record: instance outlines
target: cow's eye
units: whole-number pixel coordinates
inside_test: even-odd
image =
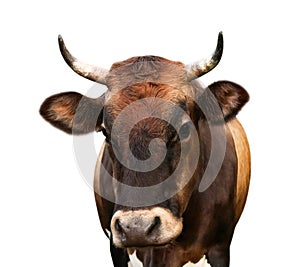
[[[180,129],[179,132],[179,136],[180,140],[183,140],[189,137],[191,128],[191,122],[186,122],[188,123],[183,124]]]

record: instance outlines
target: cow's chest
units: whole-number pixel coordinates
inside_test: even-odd
[[[136,250],[133,254],[129,255],[130,261],[129,263],[128,261],[128,267],[143,267],[143,263],[138,259],[136,255]],[[202,258],[201,258],[199,262],[195,263],[193,263],[189,262],[182,266],[183,267],[211,267],[211,265],[207,263],[205,256]]]

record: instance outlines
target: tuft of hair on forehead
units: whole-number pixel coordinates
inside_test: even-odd
[[[171,86],[180,88],[184,86],[187,82],[187,77],[184,63],[172,61],[161,57],[153,56],[144,56],[142,57],[133,57],[124,61],[115,63],[112,66],[106,79],[108,88],[111,92],[115,92],[136,84],[147,82],[151,82],[163,84],[167,84]]]
[[[111,96],[105,106],[105,119],[112,122],[118,115],[122,110],[135,101],[149,98],[153,98],[164,99],[179,105],[183,108],[186,108],[186,103],[188,99],[184,93],[180,90],[164,84],[158,84],[150,82],[148,83],[135,84],[129,87],[119,91]],[[164,112],[168,112],[165,105],[163,105],[164,102],[154,100],[151,104],[151,106],[148,102],[147,109]],[[137,113],[143,112],[144,106],[137,105]]]
[[[131,65],[135,63],[151,62],[162,63],[170,64],[175,65],[179,67],[183,67],[185,66],[182,62],[174,61],[169,60],[162,57],[156,56],[135,56],[137,57],[132,57],[126,60],[119,62],[114,63],[111,67],[110,71],[126,66]]]

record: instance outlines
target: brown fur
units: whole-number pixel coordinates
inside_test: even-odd
[[[187,81],[186,72],[184,68],[184,64],[180,62],[176,62],[172,61],[159,57],[149,56],[143,57],[134,57],[124,61],[113,64],[111,68],[110,72],[107,78],[107,85],[112,93],[113,92],[126,88],[126,87],[145,82],[153,82],[168,85],[178,89],[183,87],[183,86]]]
[[[242,212],[246,199],[249,184],[250,170],[250,155],[246,136],[241,126],[235,118],[236,115],[249,98],[247,92],[239,85],[226,81],[217,82],[209,86],[210,93],[206,91],[196,82],[188,82],[183,64],[152,56],[135,57],[113,65],[106,80],[109,90],[105,95],[96,100],[72,92],[55,95],[45,100],[40,109],[41,115],[54,126],[68,133],[81,134],[100,129],[107,135],[107,142],[100,154],[95,173],[95,197],[102,228],[106,231],[112,232],[111,221],[116,211],[123,211],[127,214],[137,214],[139,210],[144,210],[144,215],[158,210],[163,214],[171,214],[175,224],[178,220],[183,222],[183,230],[177,239],[162,247],[137,248],[137,255],[146,267],[180,267],[190,261],[196,263],[205,255],[212,267],[229,267],[229,248],[235,226]],[[164,99],[182,107],[190,117],[198,132],[200,145],[200,156],[196,170],[187,184],[169,199],[152,207],[126,207],[112,203],[121,198],[141,198],[145,196],[132,196],[124,195],[110,178],[112,176],[123,183],[137,187],[154,185],[167,179],[175,170],[181,154],[181,145],[178,139],[178,134],[170,124],[157,118],[148,117],[134,125],[129,135],[129,144],[132,151],[137,158],[144,160],[149,157],[148,145],[153,138],[159,138],[165,142],[167,149],[166,157],[157,169],[146,173],[126,169],[116,158],[112,146],[113,144],[122,157],[127,158],[121,148],[127,140],[123,140],[122,128],[132,121],[132,117],[125,118],[120,125],[114,125],[117,117],[123,109],[135,101],[153,97],[153,103],[144,105],[140,103],[132,113],[132,116],[143,113],[145,109],[163,114],[169,113],[174,120],[179,119],[167,105],[162,105],[154,99]],[[224,161],[215,180],[205,192],[197,191],[211,153],[211,135],[208,122],[217,123],[214,127],[216,134],[226,133],[226,149]],[[112,259],[116,267],[127,267],[128,256],[125,248],[117,248],[111,243]],[[189,144],[184,172],[189,169],[189,157],[193,158],[195,147],[195,138],[182,141]],[[117,140],[110,140],[112,124],[119,129]],[[152,193],[154,197],[163,194],[172,188],[163,188]],[[191,99],[195,99],[201,103],[201,111]],[[110,193],[111,199],[107,200],[101,197],[105,193]],[[216,143],[217,150],[223,145]],[[180,181],[176,181],[175,186],[179,187]],[[108,172],[104,173],[102,167]],[[101,126],[103,122],[105,129]]]
[[[180,237],[172,244],[165,248],[153,248],[138,250],[137,254],[140,260],[147,266],[155,266],[180,267],[190,261],[195,263],[199,261],[203,255],[209,253],[210,249],[214,249],[214,242],[218,242],[222,247],[222,243],[225,247],[230,241],[233,233],[235,212],[235,191],[232,190],[236,181],[236,175],[237,171],[236,167],[237,159],[235,152],[233,140],[231,137],[229,129],[226,127],[228,141],[225,160],[218,176],[213,185],[204,193],[200,193],[195,190],[190,200],[187,208],[183,215],[184,228]],[[202,159],[198,166],[206,166],[210,152],[209,146],[210,140],[210,135],[207,129],[208,125],[205,123],[200,124],[200,131],[202,147],[201,151]],[[220,126],[220,132],[224,126]],[[230,230],[228,232],[224,231],[226,229]],[[202,174],[200,172],[197,176]],[[231,190],[233,192],[228,194]]]
[[[200,139],[201,155],[198,168],[195,175],[184,189],[177,193],[173,200],[181,207],[180,216],[183,216],[184,227],[182,233],[175,243],[164,249],[150,248],[147,250],[138,250],[137,255],[146,266],[181,266],[189,261],[194,262],[198,262],[205,253],[209,260],[213,263],[215,251],[222,250],[225,255],[224,257],[228,259],[229,251],[229,247],[236,221],[235,219],[237,212],[239,214],[240,204],[236,204],[237,194],[243,195],[244,191],[240,192],[237,185],[238,163],[235,144],[230,130],[227,125],[219,124],[219,131],[225,131],[227,138],[227,148],[224,162],[217,178],[207,191],[201,193],[197,192],[201,177],[206,166],[210,155],[210,147],[211,137],[206,120],[200,121],[198,126]],[[108,130],[114,122],[114,120],[123,109],[131,103],[138,99],[146,97],[161,97],[179,103],[185,101],[189,113],[193,119],[198,118],[194,113],[193,104],[189,102],[187,97],[182,92],[165,85],[149,83],[144,83],[129,87],[112,96],[106,106],[104,117]],[[161,137],[167,141],[166,131],[167,125],[154,119],[148,119],[143,123],[139,123],[133,131],[130,140],[141,148],[140,153],[145,153],[145,148],[141,142],[147,140],[146,136],[140,134],[141,129],[146,129],[145,133],[151,138]],[[163,164],[162,167],[157,170],[152,174],[148,172],[143,179],[143,174],[130,171],[121,174],[115,173],[115,177],[122,177],[122,182],[128,184],[139,186],[149,186],[161,181],[160,177],[168,176],[169,172],[164,174],[165,168]],[[232,101],[232,106],[236,109],[235,97],[228,101],[228,106]],[[115,207],[115,210],[122,209],[127,209],[123,207]],[[171,160],[176,161],[176,157],[174,153]],[[225,102],[222,98],[218,99],[221,104]],[[141,140],[135,140],[137,136],[141,136]],[[156,109],[161,108],[154,105],[152,108]],[[135,111],[138,112],[143,112],[142,108]],[[192,196],[187,192],[193,192]],[[127,124],[126,120],[121,123]],[[237,133],[241,130],[237,128]]]
[[[149,82],[139,84],[135,84],[122,90],[117,93],[113,94],[105,106],[105,114],[104,121],[107,126],[108,130],[110,130],[115,119],[122,110],[135,101],[145,98],[155,97],[165,99],[172,102],[176,104],[187,103],[187,98],[182,91],[179,90],[168,85]],[[158,106],[157,102],[153,102],[153,106],[147,107],[150,109],[158,109],[162,112],[171,112],[163,106]],[[156,128],[150,125],[149,125],[147,130],[155,130]],[[143,107],[141,107],[135,112],[144,112]],[[122,122],[125,124],[127,122]]]
[[[249,187],[250,180],[251,166],[250,151],[249,146],[246,135],[241,125],[237,119],[233,119],[227,124],[232,134],[234,142],[238,160],[237,186],[235,209],[236,222],[238,221],[241,215],[245,205]]]

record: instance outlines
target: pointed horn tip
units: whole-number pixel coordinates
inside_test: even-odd
[[[216,67],[220,61],[223,54],[223,45],[224,47],[223,33],[221,30],[218,35],[217,45],[213,54],[211,58],[208,62],[203,65],[203,63],[201,62],[197,62],[192,65],[186,65],[187,72],[189,82],[190,81],[196,79],[207,73]]]
[[[59,33],[58,38],[58,40],[59,48],[62,54],[64,54],[64,50],[66,50],[65,42],[64,42],[63,38]]]
[[[218,62],[220,61],[223,53],[224,43],[223,33],[224,32],[220,31],[218,37],[217,46],[215,52],[213,56],[213,59]]]
[[[224,40],[223,33],[221,30],[218,35],[218,42],[222,42],[223,44]]]
[[[58,38],[59,45],[64,45],[64,41],[62,35],[60,35],[59,33]]]
[[[65,43],[62,36],[59,33],[58,37],[58,41],[59,47],[61,54],[63,57],[66,63],[72,68],[71,66],[76,59],[73,55],[72,56],[66,47]]]

